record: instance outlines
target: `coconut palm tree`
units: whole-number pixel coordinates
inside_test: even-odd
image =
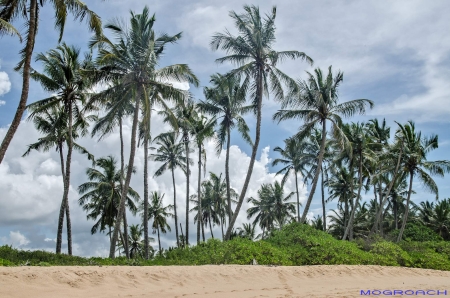
[[[438,198],[438,189],[436,184],[430,175],[437,175],[443,177],[445,173],[450,171],[450,161],[445,160],[435,161],[427,161],[427,154],[438,147],[438,135],[433,135],[428,138],[423,137],[420,132],[415,132],[415,125],[413,121],[409,121],[404,125],[398,124],[399,128],[396,132],[402,140],[403,147],[402,148],[404,153],[401,160],[401,170],[409,176],[409,187],[405,211],[401,228],[397,240],[398,243],[402,238],[408,217],[409,207],[414,177],[417,177],[430,192],[436,194],[436,198]]]
[[[136,149],[136,138],[139,114],[141,106],[149,103],[149,97],[152,90],[158,90],[169,100],[180,102],[186,98],[186,92],[173,87],[170,81],[188,82],[197,86],[198,80],[186,64],[172,65],[157,69],[158,57],[156,53],[160,43],[159,38],[155,38],[153,27],[156,17],[150,15],[146,6],[140,15],[131,12],[130,27],[125,27],[118,20],[105,26],[115,33],[116,39],[116,44],[104,36],[94,38],[89,46],[99,48],[99,55],[96,61],[100,69],[91,73],[97,81],[115,81],[119,83],[99,93],[95,99],[108,98],[113,95],[133,99],[134,103],[133,119],[131,133],[129,164],[125,178],[123,192],[126,193],[130,183],[131,175]],[[117,240],[120,222],[116,222],[113,235],[113,240]],[[116,241],[112,241],[110,249],[110,257],[114,258]],[[119,217],[123,217],[124,207],[124,200],[119,209]],[[165,40],[164,34],[161,39]]]
[[[117,166],[117,161],[112,155],[97,159],[94,165],[100,169],[93,168],[89,168],[85,171],[89,181],[82,184],[78,187],[78,191],[81,196],[78,201],[83,210],[88,212],[87,219],[97,220],[91,230],[91,234],[105,231],[107,225],[109,228],[109,234],[111,238],[111,229],[117,220],[122,220],[118,215],[118,211],[122,193],[122,186],[121,181],[123,178],[123,172]],[[137,207],[135,203],[139,202],[140,198],[137,192],[129,187],[126,199],[126,205],[134,216],[137,212]]]
[[[243,78],[249,82],[249,86],[250,96],[256,117],[256,132],[250,161],[247,173],[235,212],[229,224],[226,235],[226,240],[230,240],[230,235],[244,200],[250,180],[260,140],[262,112],[262,103],[263,95],[268,96],[270,90],[276,100],[280,100],[284,98],[283,84],[287,85],[290,89],[296,89],[296,83],[287,75],[277,68],[278,63],[285,59],[293,59],[300,58],[312,63],[312,59],[303,52],[295,51],[275,51],[273,47],[276,41],[275,30],[276,7],[272,7],[272,13],[262,17],[258,7],[245,5],[243,14],[238,14],[232,10],[229,15],[235,23],[239,34],[235,36],[228,31],[224,33],[215,33],[212,38],[211,45],[212,49],[216,50],[220,49],[226,52],[227,56],[217,59],[216,62],[221,63],[230,62],[238,67],[231,71],[228,76],[236,77],[239,81]]]
[[[373,102],[367,99],[358,99],[342,103],[338,103],[338,88],[343,80],[343,73],[339,71],[333,78],[331,65],[328,69],[328,75],[324,77],[322,71],[318,68],[314,70],[314,75],[308,72],[308,81],[298,81],[299,89],[293,91],[283,102],[283,108],[288,107],[294,108],[290,110],[284,109],[277,112],[273,115],[274,120],[282,121],[292,119],[303,119],[305,122],[294,137],[301,140],[308,136],[316,126],[321,125],[322,131],[322,137],[317,166],[308,199],[302,215],[301,222],[305,222],[306,218],[317,184],[322,167],[323,156],[324,156],[327,131],[326,121],[332,122],[332,131],[342,148],[351,148],[344,134],[341,129],[342,123],[341,115],[348,117],[357,113],[361,114],[365,114],[366,104],[373,108]]]
[[[154,176],[157,177],[162,175],[166,170],[170,170],[172,175],[173,188],[174,192],[174,204],[173,204],[175,224],[175,229],[177,242],[177,246],[179,246],[178,222],[176,202],[176,188],[174,172],[176,168],[180,168],[186,175],[187,169],[187,164],[193,164],[192,160],[188,160],[184,155],[184,143],[176,143],[176,135],[173,131],[172,133],[165,133],[158,136],[152,141],[159,145],[159,148],[150,147],[151,150],[156,150],[156,154],[150,154],[150,158],[155,161],[163,163],[159,169],[155,172]]]
[[[88,9],[87,5],[80,1],[64,0],[60,1],[54,0],[47,1],[29,0],[0,0],[0,35],[15,33],[14,29],[10,24],[18,18],[22,18],[26,20],[26,26],[27,30],[25,47],[20,51],[21,59],[15,70],[21,70],[23,80],[22,83],[21,94],[18,107],[12,122],[0,146],[0,165],[19,125],[27,105],[29,89],[29,81],[31,70],[31,61],[36,38],[39,19],[39,5],[43,6],[44,4],[51,3],[55,14],[55,26],[59,31],[59,43],[62,39],[68,11],[81,21],[86,18],[89,25],[89,29],[99,35],[101,34],[101,21],[99,16],[92,11]]]
[[[5,34],[13,36],[13,35],[17,35],[17,37],[19,37],[20,42],[22,42],[22,38],[18,30],[11,24],[5,20],[4,21],[1,17],[0,19],[0,34]]]
[[[256,240],[257,235],[256,234],[256,223],[254,222],[252,223],[243,223],[243,226],[236,229],[237,232],[239,237],[245,238],[253,241]]]
[[[145,241],[142,237],[143,231],[143,227],[139,225],[135,225],[131,224],[129,228],[129,235],[128,242],[130,246],[130,258],[135,258],[138,256],[144,258],[145,244],[144,240]],[[149,242],[154,242],[154,238],[150,237],[149,238]],[[150,251],[152,252],[154,251],[153,247],[148,244],[150,248]]]
[[[205,101],[200,101],[197,105],[200,112],[208,114],[214,117],[219,121],[219,126],[216,132],[217,136],[217,155],[220,155],[225,143],[226,145],[225,176],[227,185],[228,217],[230,223],[232,214],[231,205],[231,191],[229,171],[229,157],[231,142],[231,130],[237,128],[243,139],[252,146],[251,138],[248,133],[249,129],[243,117],[242,116],[253,109],[252,105],[245,106],[247,89],[248,89],[248,79],[242,84],[234,77],[217,74],[211,76],[212,87],[204,87]]]
[[[163,206],[164,195],[155,191],[150,193],[150,203],[148,207],[148,216],[149,220],[153,220],[152,228],[153,230],[153,234],[157,233],[158,237],[159,252],[162,253],[162,248],[160,238],[160,232],[164,234],[171,230],[170,226],[167,222],[167,218],[173,218],[174,216],[170,211],[174,209],[174,206],[172,205]],[[144,207],[142,204],[141,208],[142,212]]]
[[[52,96],[35,102],[28,106],[31,112],[28,118],[32,119],[38,115],[44,113],[52,107],[64,106],[64,111],[67,115],[67,153],[64,180],[64,185],[63,200],[60,209],[56,246],[56,253],[61,253],[63,221],[65,208],[68,208],[68,195],[70,183],[71,163],[73,147],[73,138],[74,122],[77,123],[77,127],[80,128],[81,136],[86,133],[87,120],[93,118],[85,119],[80,111],[82,105],[87,101],[87,94],[92,86],[92,82],[81,74],[83,69],[92,67],[91,58],[87,55],[83,61],[80,52],[78,48],[63,43],[55,49],[51,50],[45,54],[43,53],[38,54],[36,60],[43,62],[43,74],[33,70],[31,77],[36,81],[41,84],[45,91],[54,94]],[[71,238],[69,242],[69,256],[72,252]],[[69,239],[71,236],[71,227],[68,228]],[[71,215],[67,209],[68,217]]]

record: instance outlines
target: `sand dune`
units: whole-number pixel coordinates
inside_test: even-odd
[[[167,297],[298,297],[365,297],[360,290],[440,290],[443,296],[445,289],[450,296],[450,272],[421,269],[373,266],[313,266],[291,267],[243,266],[223,266],[210,265],[206,266],[131,267],[0,267],[0,297]]]

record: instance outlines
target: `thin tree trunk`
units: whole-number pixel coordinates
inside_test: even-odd
[[[174,173],[173,167],[171,170],[172,174],[173,185],[174,193],[174,213],[175,227],[176,237],[177,247],[180,247],[178,231],[178,219],[177,215],[176,198],[176,187]]]
[[[261,66],[258,71],[257,84],[257,105],[256,109],[257,113],[256,130],[255,141],[253,147],[250,161],[247,173],[242,190],[241,191],[236,209],[229,223],[225,236],[225,240],[230,240],[231,234],[232,231],[245,197],[252,173],[260,140],[261,127],[262,109],[262,102],[263,92],[262,77],[264,70]]]
[[[227,130],[227,148],[226,153],[225,170],[225,174],[227,191],[228,215],[228,219],[231,223],[232,213],[230,187],[229,165],[229,161],[230,141],[230,128],[228,125]]]
[[[200,228],[203,227],[203,223],[201,213],[202,215],[201,196],[201,192],[200,194],[201,188],[201,144],[199,144],[198,147],[199,152],[198,153],[198,192],[197,190],[198,198],[198,207],[197,226],[197,246],[200,242]]]
[[[189,137],[185,131],[184,142],[185,140],[185,147],[187,163],[186,164],[187,168],[186,175],[186,216],[185,214],[186,220],[186,234],[185,238],[186,246],[189,246],[189,186],[190,182],[189,181],[190,175],[190,171],[189,166],[190,168],[189,161]]]
[[[306,219],[307,214],[309,210],[312,199],[316,189],[319,177],[320,171],[321,171],[324,153],[326,137],[326,120],[323,120],[322,125],[322,137],[320,150],[318,159],[318,163],[312,185],[310,193],[305,207],[304,208],[303,214],[301,219],[301,223],[304,223]]]
[[[385,204],[390,193],[392,188],[395,183],[400,165],[400,164],[403,151],[402,148],[399,154],[396,167],[393,175],[392,180],[389,185],[388,189],[386,193],[386,196],[381,196],[383,197],[381,206],[380,207],[378,213],[376,217],[375,223],[372,228],[369,234],[370,237],[376,230],[380,221],[384,204]]]
[[[410,172],[410,176],[409,187],[406,205],[405,208],[405,212],[403,216],[403,220],[401,228],[397,238],[397,242],[399,242],[403,239],[402,238],[405,228],[409,211],[409,207],[410,199],[412,191],[413,178],[414,176],[412,172]]]
[[[38,7],[37,0],[30,0],[29,14],[28,25],[28,31],[27,42],[24,50],[25,56],[23,67],[23,72],[22,89],[19,104],[12,122],[1,144],[0,149],[0,164],[2,163],[3,159],[8,148],[19,126],[24,112],[26,108],[27,101],[29,90],[30,67],[37,29],[38,15]],[[57,253],[61,253],[58,250],[58,246],[57,249]]]
[[[380,208],[382,208],[382,183],[383,182],[379,181],[379,191],[380,195],[379,196],[379,200]],[[384,218],[382,217],[380,221],[379,222],[379,228],[378,226],[381,236],[383,233],[383,229],[382,227]],[[381,211],[382,213],[382,210]]]
[[[149,257],[149,246],[148,223],[149,219],[148,218],[148,203],[149,205],[148,196],[148,131],[145,131],[144,134],[144,212],[143,216],[144,234],[144,257],[147,261]]]
[[[326,209],[324,193],[324,177],[323,170],[322,168],[321,175],[321,189],[322,199],[323,223],[323,231],[326,231]]]
[[[205,242],[205,237],[204,226],[202,223],[201,228],[203,242]],[[203,219],[202,222],[203,224]]]
[[[223,217],[221,217],[221,227],[222,237],[222,241],[224,241],[224,228],[223,230],[224,224]]]
[[[297,171],[295,171],[295,182],[296,190],[297,206],[297,222],[300,222],[300,206],[299,197],[298,184],[298,180]]]
[[[134,164],[134,160],[136,149],[136,133],[138,121],[139,112],[140,96],[140,92],[138,92],[138,96],[136,96],[135,101],[135,107],[132,128],[129,162],[128,163],[127,172],[125,180],[125,184],[123,188],[120,202],[119,207],[117,218],[122,218],[125,210],[125,199],[128,192],[129,187]],[[115,258],[115,247],[117,240],[118,236],[118,232],[120,228],[120,220],[117,220],[115,224],[112,240],[110,248],[110,258]]]
[[[124,244],[124,238],[123,234],[121,230],[119,230],[119,236],[121,240],[122,244],[123,246]],[[119,250],[119,257],[120,255],[120,248]]]
[[[68,242],[68,254],[71,255],[72,255],[72,239],[71,226],[71,222],[70,213],[69,202],[67,198],[66,200],[66,204],[65,208],[66,218],[67,236]]]
[[[182,239],[185,239],[184,236],[181,223],[179,224],[180,226],[181,235]],[[186,245],[183,243],[181,243],[182,247],[183,247]]]
[[[394,198],[393,201],[393,206],[394,220],[394,224],[395,230],[398,230],[398,203],[396,198]]]
[[[362,150],[360,150],[359,157],[359,175],[358,184],[359,182],[358,188],[358,192],[357,197],[356,197],[354,206],[352,207],[352,211],[350,217],[349,222],[347,226],[343,237],[342,240],[346,239],[349,232],[353,230],[353,223],[356,210],[358,207],[362,186]],[[352,235],[350,235],[349,240],[353,240],[353,233],[349,233]]]
[[[160,255],[162,254],[162,251],[160,239],[160,235],[159,226],[157,229],[158,238],[158,242]]]
[[[64,192],[66,180],[65,179],[64,161],[62,143],[59,144],[59,149],[61,166],[61,170],[63,181],[63,198],[61,203],[59,217],[58,221],[57,240],[56,253],[61,253],[62,235],[63,226],[65,211],[66,205],[63,203],[65,203],[64,198]]]
[[[212,238],[213,240],[214,238],[213,232],[211,224],[211,219],[209,219],[209,225]]]
[[[119,120],[119,124],[120,144],[121,166],[121,167],[120,188],[122,193],[123,188],[123,184],[124,164],[124,150],[123,133],[122,118],[120,115]],[[123,217],[124,225],[124,247],[127,259],[131,258],[130,257],[128,243],[128,228],[126,215],[126,211],[125,209]]]

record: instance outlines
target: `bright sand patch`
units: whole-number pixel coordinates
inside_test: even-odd
[[[450,296],[450,272],[422,269],[395,267],[367,266],[349,266],[345,265],[329,266],[273,267],[264,266],[208,265],[202,266],[131,267],[104,267],[0,267],[0,297],[81,297],[85,298],[96,297],[235,297],[365,297],[359,291],[368,289],[391,290],[447,290],[447,295]]]

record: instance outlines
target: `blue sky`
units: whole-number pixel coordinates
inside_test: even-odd
[[[450,39],[448,32],[450,21],[442,12],[449,9],[450,4],[445,1],[258,1],[261,11],[269,12],[273,4],[277,6],[277,42],[274,49],[303,51],[315,60],[312,68],[302,61],[283,62],[279,67],[295,79],[306,78],[306,72],[320,66],[324,71],[329,65],[344,72],[344,81],[340,89],[340,99],[344,101],[359,98],[367,98],[375,101],[375,108],[366,115],[352,118],[351,121],[366,121],[372,118],[386,118],[389,125],[395,130],[394,120],[404,122],[410,119],[416,121],[416,126],[424,135],[439,134],[440,148],[430,154],[430,160],[449,159],[450,133],[448,129],[450,114],[448,79],[450,70]],[[183,31],[183,36],[178,44],[169,47],[160,65],[187,63],[201,80],[201,88],[190,88],[197,99],[202,99],[202,87],[207,86],[210,74],[228,71],[233,66],[216,64],[214,60],[225,55],[222,51],[212,52],[208,45],[214,32],[223,32],[225,28],[235,32],[228,10],[242,11],[243,1],[198,1],[86,1],[87,5],[101,16],[104,23],[116,17],[128,20],[130,8],[138,14],[146,4],[156,15],[156,31],[174,34]],[[19,128],[18,139],[13,142],[0,169],[12,180],[0,187],[9,194],[4,196],[13,200],[12,206],[8,207],[9,213],[20,213],[31,206],[13,203],[27,194],[10,190],[25,187],[15,178],[28,179],[43,189],[47,186],[52,196],[44,203],[30,200],[30,204],[42,204],[42,211],[30,209],[29,222],[17,215],[0,219],[0,243],[19,239],[17,232],[28,240],[21,241],[23,247],[52,247],[56,226],[52,226],[57,217],[56,209],[60,201],[58,173],[51,173],[52,161],[58,162],[53,152],[46,154],[35,153],[27,159],[19,159],[26,145],[38,138],[29,122]],[[21,76],[12,70],[19,60],[18,52],[23,45],[14,37],[5,36],[0,38],[0,138],[4,135],[6,126],[10,123],[16,109],[21,89]],[[296,132],[301,123],[293,121],[280,124],[275,123],[270,119],[280,105],[269,98],[264,101],[262,135],[259,155],[261,180],[255,179],[255,192],[259,181],[273,180],[273,170],[268,161],[278,156],[272,151],[274,147],[283,145],[283,140]],[[52,11],[48,5],[41,10],[39,30],[34,53],[43,52],[56,46],[58,35],[53,25],[54,19]],[[90,35],[85,22],[74,21],[69,14],[63,40],[69,44],[74,44],[86,50]],[[90,223],[75,228],[78,238],[79,253],[85,255],[93,254],[102,255],[102,249],[90,253],[86,245],[95,238],[99,247],[105,246],[106,236],[89,236]],[[76,187],[83,181],[84,169],[88,164],[79,156],[79,169],[73,179],[73,205],[76,205]],[[235,135],[232,140],[238,157],[243,159],[250,154],[250,148]],[[107,153],[100,145],[86,139],[86,145],[100,154],[114,153],[115,144],[113,135],[108,144],[112,151]],[[29,98],[30,102],[49,96],[32,81]],[[448,178],[436,178],[440,191],[440,197],[450,197]],[[415,184],[416,194],[413,201],[432,200],[433,196],[421,190],[420,184]],[[312,210],[318,215],[319,202],[318,197],[313,201]],[[155,189],[162,189],[166,182],[153,180]],[[13,24],[24,33],[23,20]],[[25,163],[35,163],[36,168],[50,170],[40,172]],[[75,216],[84,217],[83,213],[74,207]],[[254,118],[247,116],[250,127],[254,127]],[[221,171],[219,163],[215,169],[213,160],[210,170]],[[157,121],[154,125],[156,130],[163,129]],[[41,65],[33,62],[33,67],[39,70]],[[0,210],[6,202],[1,199]],[[171,245],[168,234],[166,245]],[[180,192],[183,187],[180,175]]]

